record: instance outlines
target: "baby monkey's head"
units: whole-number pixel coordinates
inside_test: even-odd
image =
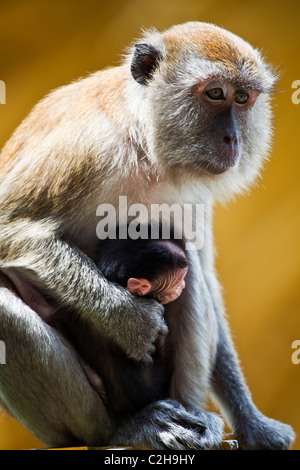
[[[184,250],[173,240],[164,240],[140,239],[136,240],[128,239],[123,240],[117,239],[106,239],[99,244],[96,260],[97,265],[107,279],[119,284],[135,295],[153,297],[162,304],[166,304],[178,298],[185,286],[185,277],[188,270],[188,263]]]

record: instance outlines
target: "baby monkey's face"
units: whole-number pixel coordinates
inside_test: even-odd
[[[188,268],[184,268],[176,271],[174,275],[165,277],[166,278],[161,277],[155,281],[151,282],[149,280],[142,278],[130,278],[127,283],[127,290],[135,295],[142,296],[146,295],[155,298],[159,302],[164,305],[170,302],[176,300],[180,296],[182,291],[185,287],[185,278]]]
[[[179,272],[175,279],[172,280],[162,291],[157,293],[158,294],[154,294],[154,297],[163,305],[175,300],[180,296],[182,292],[185,287],[185,279],[184,281],[187,271],[187,267]]]

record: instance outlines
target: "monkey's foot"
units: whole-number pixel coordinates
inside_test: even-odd
[[[281,450],[286,450],[290,449],[295,438],[295,435],[292,427],[281,422],[268,418],[257,411],[257,414],[244,424],[243,428],[235,431],[234,434],[238,441],[241,448],[244,449],[258,449]]]
[[[198,412],[196,413],[188,411],[176,401],[168,399],[156,402],[148,406],[126,421],[116,432],[111,440],[110,444],[115,444],[120,443],[138,448],[163,450],[166,449],[178,450],[191,449],[213,449],[218,448],[222,440],[223,428],[223,421],[216,415],[212,413]]]

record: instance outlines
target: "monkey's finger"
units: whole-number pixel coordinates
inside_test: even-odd
[[[151,365],[153,364],[153,360],[152,356],[148,353],[145,353],[145,354],[137,356],[137,355],[132,354],[128,356],[130,358],[137,362],[143,363],[146,365]]]
[[[149,348],[148,353],[149,354],[151,355],[155,352],[156,348],[154,344],[151,344]]]
[[[141,360],[146,364],[151,365],[153,364],[153,359],[151,355],[149,354],[145,354]]]
[[[169,330],[168,331],[168,326],[164,323],[164,325],[163,323],[160,329],[159,332],[161,335],[167,335]]]
[[[174,422],[178,422],[177,423],[182,425],[183,421],[188,427],[188,428],[193,430],[200,434],[204,432],[207,428],[207,426],[196,417],[191,414],[187,412],[181,411],[179,415],[178,416],[173,418]]]
[[[168,333],[168,326],[164,318],[164,317],[157,316],[155,317],[155,321],[157,324],[157,334],[160,334],[158,333],[165,335]]]
[[[203,420],[198,415],[191,412],[185,409],[180,403],[172,402],[173,405],[171,414],[173,422],[186,427],[199,433],[203,433],[207,428],[206,424],[204,424]]]
[[[165,310],[164,306],[157,301],[158,300],[152,299],[147,299],[148,304],[150,309],[152,309],[158,314],[162,316],[164,316]]]
[[[164,305],[158,304],[158,309],[157,309],[159,314],[162,316],[164,316],[165,312],[165,308],[162,306]]]

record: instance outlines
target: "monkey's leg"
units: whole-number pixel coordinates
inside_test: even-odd
[[[217,399],[226,416],[235,436],[238,440],[241,447],[248,449],[289,449],[294,439],[294,433],[290,426],[266,417],[259,412],[253,403],[250,393],[246,385],[231,341],[230,334],[224,321],[219,316],[218,323],[219,337],[216,358],[212,378],[212,386]]]
[[[211,213],[208,206],[206,211],[205,236],[206,243],[203,249],[199,251],[199,257],[205,280],[213,306],[213,313],[216,323],[216,351],[215,358],[212,364],[211,385],[212,391],[218,403],[241,446],[247,449],[257,449],[261,448],[272,449],[285,449],[290,447],[295,435],[291,427],[262,415],[257,409],[254,404],[242,373],[231,337],[230,331],[225,320],[221,288],[215,274],[213,263],[213,251]]]
[[[80,445],[101,445],[106,443],[111,432],[112,425],[99,396],[90,386],[73,350],[54,330],[45,323],[11,291],[4,287],[0,287],[0,340],[5,342],[6,352],[6,363],[0,365],[0,396],[5,408],[33,434],[47,445],[54,446]]]

